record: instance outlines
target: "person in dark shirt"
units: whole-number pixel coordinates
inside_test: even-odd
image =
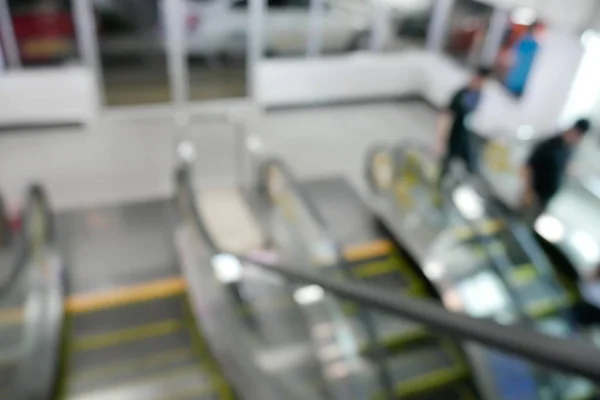
[[[490,70],[486,68],[479,68],[477,72],[466,87],[458,90],[453,96],[450,103],[440,118],[439,129],[439,153],[444,154],[440,168],[440,174],[439,178],[441,182],[448,172],[451,161],[457,159],[464,162],[469,173],[476,173],[476,158],[474,153],[472,139],[473,133],[467,128],[466,123],[467,118],[477,109],[481,99],[481,92],[486,79],[490,75]]]
[[[534,147],[522,171],[524,182],[523,206],[530,211],[533,219],[543,212],[549,202],[558,191],[560,187],[573,151],[576,146],[590,129],[590,122],[585,119],[579,119],[571,128],[559,135],[543,141]]]

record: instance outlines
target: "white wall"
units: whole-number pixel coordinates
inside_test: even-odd
[[[597,5],[597,0],[477,0],[481,2],[489,4],[493,6],[509,10],[519,7],[529,8],[533,9],[537,12],[538,18],[547,24],[554,27],[576,31],[586,29],[590,24],[592,15]]]
[[[308,105],[318,103],[388,97],[395,97],[418,93],[423,84],[424,69],[428,63],[428,55],[420,51],[395,54],[380,54],[360,53],[349,55],[318,58],[277,59],[261,60],[255,70],[256,101],[262,106],[266,107],[296,105]]]
[[[415,50],[396,54],[364,54],[308,59],[262,60],[256,68],[256,90],[258,103],[263,107],[298,106],[339,101],[396,97],[400,98],[413,95],[422,96],[438,108],[447,104],[453,92],[467,82],[470,72],[447,57],[422,50]],[[491,81],[485,86],[483,102],[472,121],[475,129],[485,135],[512,135],[520,125],[532,125],[536,131],[551,132],[557,127],[560,115],[566,101],[582,52],[578,37],[562,31],[550,31],[535,61],[527,88],[522,98],[518,99],[510,94],[496,81]]]
[[[72,66],[57,68],[27,69],[4,72],[0,74],[0,125],[82,123],[86,124],[94,120],[98,112],[98,96],[96,84],[92,72],[83,67]]]

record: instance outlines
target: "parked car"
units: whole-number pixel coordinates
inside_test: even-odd
[[[187,46],[190,54],[204,56],[227,55],[241,55],[246,51],[249,20],[248,0],[188,0],[187,5],[186,25],[187,29]],[[304,53],[307,49],[308,35],[310,27],[310,0],[267,0],[264,27],[264,41],[267,54],[283,55]],[[322,27],[321,49],[326,52],[334,52],[362,48],[368,43],[372,16],[367,1],[361,7],[345,7],[337,1],[325,2]]]

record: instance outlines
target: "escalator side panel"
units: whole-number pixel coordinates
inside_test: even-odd
[[[301,187],[313,202],[321,215],[334,238],[344,248],[350,246],[372,242],[384,238],[380,232],[378,226],[371,213],[359,195],[345,178],[339,176],[301,182]]]

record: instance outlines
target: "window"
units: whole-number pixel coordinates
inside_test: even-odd
[[[232,8],[237,9],[247,9],[248,7],[248,1],[246,0],[235,0],[232,6]]]
[[[301,8],[308,9],[310,5],[310,0],[268,0],[268,8]]]

